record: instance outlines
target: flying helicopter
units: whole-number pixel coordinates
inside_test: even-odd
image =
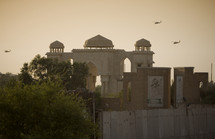
[[[11,50],[4,50],[5,53],[7,53],[11,52]]]
[[[154,24],[159,24],[163,22],[161,21],[158,21],[154,22]]]
[[[173,44],[177,44],[181,42],[180,40],[178,41],[173,41]]]

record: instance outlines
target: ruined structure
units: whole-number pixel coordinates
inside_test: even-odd
[[[96,76],[100,76],[101,80],[102,90],[102,96],[107,96],[111,93],[116,93],[120,92],[123,88],[123,81],[122,83],[124,68],[124,61],[127,57],[131,63],[131,72],[136,72],[138,67],[153,67],[153,56],[154,52],[150,50],[151,45],[149,41],[142,39],[136,42],[135,46],[135,50],[130,52],[126,52],[125,50],[117,49],[113,49],[114,45],[113,45],[112,41],[100,35],[98,35],[85,41],[84,45],[84,49],[74,49],[70,52],[64,52],[64,45],[58,41],[56,41],[50,44],[50,51],[46,54],[48,58],[56,58],[62,61],[70,60],[71,59],[75,62],[86,62],[89,68],[90,75],[87,80],[87,87],[90,91],[94,91],[95,87],[96,80]]]
[[[174,106],[176,106],[181,103],[200,103],[200,93],[199,88],[204,88],[208,82],[208,73],[193,73],[193,67],[174,68],[174,80],[173,89],[171,93],[171,76],[171,68],[159,67],[153,67],[153,51],[151,51],[151,44],[148,40],[142,39],[135,42],[135,50],[130,52],[120,49],[115,49],[112,41],[100,35],[98,35],[85,41],[83,49],[74,49],[70,52],[64,52],[64,47],[63,43],[56,41],[50,44],[50,51],[46,54],[48,58],[56,58],[60,61],[73,60],[73,62],[84,62],[88,65],[90,74],[87,79],[87,84],[86,88],[91,91],[95,90],[96,77],[100,75],[101,81],[101,94],[103,97],[102,105],[105,110],[135,110],[139,109],[162,108],[169,108],[171,104],[171,99]],[[124,61],[127,57],[131,63],[131,72],[127,73],[124,72]],[[109,94],[119,94],[120,91],[122,94],[121,98],[110,98]]]
[[[204,72],[195,72],[194,74],[194,67],[176,67],[178,68],[174,68],[174,74],[173,93],[173,97],[174,105],[176,106],[181,103],[193,104],[197,104],[200,103],[200,89],[201,89],[205,90],[207,86],[208,82],[208,73]]]
[[[155,68],[138,68],[137,72],[135,73],[125,73],[123,83],[124,87],[123,96],[123,102],[122,106],[123,110],[135,110],[140,109],[155,108],[153,107],[160,108],[168,108],[170,105],[170,72],[171,68],[157,67]]]

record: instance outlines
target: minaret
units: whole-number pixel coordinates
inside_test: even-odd
[[[132,72],[136,72],[137,70],[137,68],[146,67],[153,67],[153,56],[154,52],[152,51],[151,50],[151,45],[150,41],[147,40],[143,38],[137,41],[136,42],[134,46],[135,46],[135,52],[134,50],[132,54],[133,56],[131,60],[131,64],[132,64],[131,66]]]

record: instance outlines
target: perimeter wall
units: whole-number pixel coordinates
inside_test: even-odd
[[[105,111],[100,113],[100,126],[102,134],[101,133],[101,138],[106,139],[215,139],[215,105],[192,105],[188,106],[184,105],[176,109],[155,109],[147,110],[125,111]]]

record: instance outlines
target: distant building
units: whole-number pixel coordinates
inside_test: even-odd
[[[171,68],[157,67],[155,68],[138,68],[138,71],[135,73],[125,73],[123,83],[124,87],[123,96],[123,102],[122,106],[123,110],[131,110],[142,109],[155,108],[153,107],[160,108],[168,108],[170,105],[170,75]]]
[[[151,44],[148,40],[142,39],[135,42],[135,50],[128,52],[122,49],[115,49],[112,41],[100,35],[98,35],[85,41],[83,49],[74,49],[70,52],[64,52],[64,47],[63,43],[56,41],[50,44],[50,52],[46,53],[48,58],[56,58],[60,61],[74,60],[72,62],[84,62],[88,65],[90,74],[87,79],[87,84],[86,88],[91,91],[95,90],[96,77],[100,75],[101,81],[101,94],[103,98],[102,105],[103,109],[116,110],[135,110],[140,109],[163,108],[169,108],[171,104],[171,99],[174,106],[177,106],[181,103],[200,103],[200,95],[199,88],[205,87],[208,82],[208,73],[193,73],[193,67],[174,68],[174,80],[173,89],[171,92],[171,68],[165,67],[153,67],[153,51],[151,51]],[[124,63],[125,59],[129,59],[131,66],[131,72],[124,72]],[[121,97],[119,98],[110,97],[110,94],[119,94],[121,91]]]
[[[200,103],[200,89],[206,89],[206,88],[208,84],[208,73],[204,72],[198,72],[194,73],[194,67],[177,67],[175,68],[174,69],[174,74],[173,93],[173,97],[174,105],[176,106],[181,103],[194,104],[192,103],[196,104]]]
[[[75,62],[86,62],[89,68],[90,75],[87,80],[87,88],[91,91],[95,91],[96,76],[100,76],[101,80],[102,90],[102,96],[108,96],[108,94],[119,93],[123,88],[123,83],[122,78],[123,80],[124,65],[124,61],[127,57],[131,63],[131,72],[136,72],[138,67],[152,67],[154,62],[153,61],[153,56],[154,52],[151,51],[151,45],[149,41],[142,39],[136,42],[135,46],[135,50],[130,52],[126,52],[125,50],[117,49],[113,49],[114,45],[113,45],[112,41],[100,35],[98,35],[85,41],[84,45],[84,49],[73,49],[72,52],[64,52],[64,46],[62,42],[56,41],[50,44],[50,51],[46,54],[48,58],[56,58],[60,61],[64,61],[72,59],[74,63]]]

